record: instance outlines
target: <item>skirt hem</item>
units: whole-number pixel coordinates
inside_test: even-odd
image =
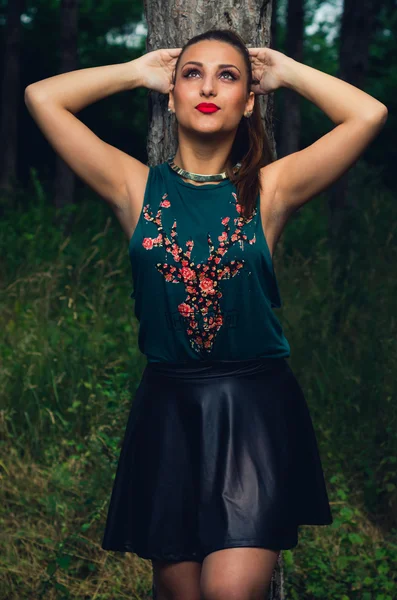
[[[260,547],[275,550],[285,550],[295,548],[298,544],[298,533],[297,530],[289,536],[283,538],[279,536],[277,541],[266,538],[252,538],[236,540],[227,538],[222,542],[209,546],[202,552],[182,553],[184,552],[175,553],[153,552],[149,550],[141,550],[136,546],[128,544],[102,546],[102,549],[107,551],[130,552],[137,554],[141,558],[149,560],[153,559],[165,561],[189,561],[202,562],[207,555],[215,551],[228,548],[241,547]],[[332,524],[333,520],[330,521],[297,523],[297,528],[303,525],[312,526],[324,526]]]

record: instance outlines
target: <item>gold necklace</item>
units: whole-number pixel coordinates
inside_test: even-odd
[[[191,172],[185,170],[175,164],[173,158],[174,160],[175,155],[171,155],[167,161],[172,170],[173,170],[179,175],[184,178],[189,179],[193,181],[202,182],[221,181],[229,178],[226,171],[218,174],[210,175],[204,175]],[[241,166],[241,162],[237,162],[233,169],[232,168],[233,174],[237,172]]]

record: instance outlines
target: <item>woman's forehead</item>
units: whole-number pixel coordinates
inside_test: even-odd
[[[222,62],[224,57],[232,57],[236,60],[240,59],[242,62],[243,58],[239,50],[229,43],[217,40],[202,40],[202,41],[195,43],[184,50],[182,58],[186,61],[186,57],[188,59],[193,56],[198,60],[203,62],[207,61],[212,63],[217,61]]]

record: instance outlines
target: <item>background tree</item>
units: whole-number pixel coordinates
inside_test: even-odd
[[[79,0],[61,0],[60,12],[59,61],[60,65],[58,73],[64,73],[78,69],[77,45],[78,29]],[[73,172],[65,162],[57,155],[56,161],[55,188],[55,207],[60,208],[74,202],[75,176]]]
[[[300,150],[301,112],[300,106],[301,102],[300,96],[290,89],[283,88],[283,110],[281,118],[281,127],[278,156],[282,157],[294,152]],[[285,53],[290,57],[299,62],[303,62],[304,9],[304,0],[288,0],[285,49]]]
[[[1,129],[0,142],[1,160],[0,187],[2,191],[11,193],[14,187],[17,176],[17,151],[18,113],[14,108],[17,106],[21,88],[20,75],[21,43],[22,36],[21,15],[25,8],[26,0],[15,0],[8,4],[5,32],[4,51],[4,63],[0,113]]]
[[[343,311],[347,311],[357,293],[360,282],[353,279],[353,275],[357,270],[352,262],[356,244],[360,242],[356,225],[357,221],[357,212],[360,208],[360,198],[353,191],[349,192],[349,180],[352,174],[350,169],[330,187],[328,192],[329,204],[329,231],[333,261],[332,275],[335,288],[338,294],[338,300],[333,313],[333,320],[335,331],[339,331]],[[382,2],[378,0],[344,0],[339,45],[339,66],[337,72],[338,77],[361,89],[364,89],[369,63],[369,53],[370,45],[375,28],[376,19],[380,14]]]
[[[277,34],[278,33],[277,18],[278,0],[273,0],[272,5],[271,28],[271,33],[270,46],[271,48],[276,50],[278,49],[278,45]]]

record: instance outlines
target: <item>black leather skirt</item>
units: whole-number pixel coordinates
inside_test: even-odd
[[[327,525],[333,522],[314,429],[302,389],[285,358],[259,358],[254,360],[188,363],[148,363],[145,368],[129,414],[110,501],[102,544],[102,549],[135,553],[142,558],[169,561],[202,561],[210,552],[231,547],[261,547],[277,550],[293,548],[298,544],[298,525]]]

